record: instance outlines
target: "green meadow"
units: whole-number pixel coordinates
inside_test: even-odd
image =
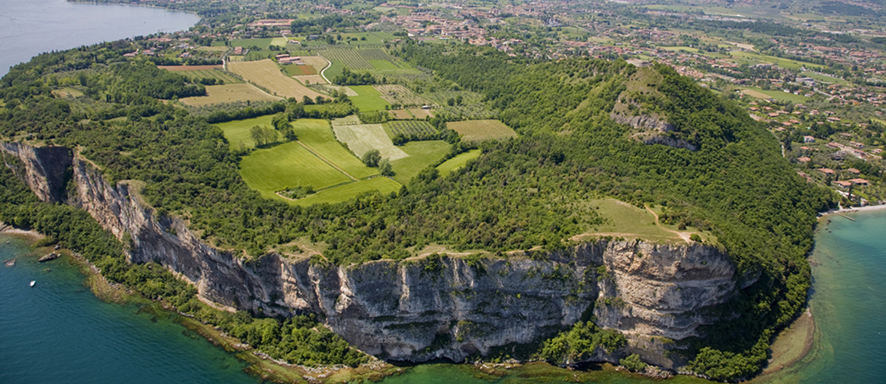
[[[460,154],[444,162],[437,167],[439,173],[443,176],[445,176],[452,172],[461,168],[465,166],[468,161],[475,159],[482,153],[479,149],[475,149]]]
[[[364,86],[350,86],[349,88],[353,89],[360,96],[349,97],[353,105],[358,108],[361,112],[385,110],[389,104],[383,99],[382,100],[381,95],[372,85],[366,85]]]
[[[450,151],[450,146],[447,142],[439,140],[432,141],[417,141],[409,142],[399,148],[410,156],[390,162],[395,173],[393,179],[405,185],[422,170],[434,164],[445,156]]]
[[[231,150],[239,150],[241,142],[246,149],[255,147],[255,142],[251,135],[250,130],[254,126],[272,127],[271,121],[274,115],[269,115],[251,119],[239,120],[216,124],[222,130],[225,137],[228,140]]]
[[[241,160],[239,173],[249,187],[261,193],[262,197],[281,199],[274,193],[287,187],[310,186],[316,190],[351,181],[351,179],[328,164],[296,142],[288,142],[268,148],[257,149]]]
[[[336,140],[332,130],[327,120],[311,119],[301,119],[292,122],[295,133],[301,143],[307,146],[327,161],[342,169],[347,173],[355,178],[360,179],[379,174],[378,169],[365,166],[360,159],[359,159]]]

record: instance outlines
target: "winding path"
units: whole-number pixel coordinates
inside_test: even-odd
[[[690,234],[685,232],[681,232],[673,230],[666,228],[660,224],[659,217],[654,211],[644,204],[644,208],[649,212],[655,217],[655,222],[656,226],[657,226],[663,230],[674,234],[682,239],[687,243],[691,243]]]

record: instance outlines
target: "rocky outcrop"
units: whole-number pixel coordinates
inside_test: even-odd
[[[75,188],[67,201],[86,210],[124,243],[130,262],[158,262],[195,285],[203,299],[239,309],[284,316],[308,312],[318,314],[328,327],[357,347],[373,355],[396,360],[424,361],[441,357],[460,360],[473,353],[485,354],[495,348],[537,341],[594,314],[598,325],[624,332],[630,342],[629,350],[648,361],[670,368],[679,363],[664,353],[675,341],[698,335],[698,327],[718,319],[704,316],[702,309],[728,301],[739,288],[734,267],[727,256],[705,245],[661,245],[635,241],[598,240],[549,254],[517,254],[502,258],[472,259],[445,256],[416,258],[400,261],[382,260],[359,265],[333,266],[313,264],[307,256],[268,255],[249,262],[230,252],[207,246],[177,218],[159,217],[152,208],[140,200],[129,182],[110,186],[92,165],[77,158],[69,159]],[[28,175],[52,172],[35,152],[38,161],[29,163]],[[614,360],[612,356],[601,355],[596,358]]]
[[[650,115],[646,114],[633,116],[627,116],[623,114],[612,112],[610,114],[610,118],[617,123],[630,125],[634,128],[640,129],[646,131],[668,132],[673,130],[674,126],[661,120],[658,116]]]
[[[655,115],[645,114],[630,116],[615,112],[610,112],[610,118],[617,123],[630,125],[632,127],[641,131],[632,137],[648,145],[657,144],[696,151],[699,147],[682,139],[675,138],[667,134],[673,131],[675,127],[671,124],[664,121],[659,117]]]
[[[63,147],[34,147],[17,143],[0,143],[0,148],[4,154],[3,158],[6,166],[13,170],[16,175],[23,180],[40,199],[45,202],[60,202],[63,198],[72,160],[71,151]]]

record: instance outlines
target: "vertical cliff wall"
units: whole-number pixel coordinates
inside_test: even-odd
[[[273,253],[250,262],[206,245],[177,218],[158,217],[152,208],[140,200],[127,182],[111,186],[93,166],[61,150],[44,151],[6,144],[0,149],[21,159],[29,185],[46,201],[60,201],[62,196],[52,194],[59,175],[71,174],[74,187],[66,201],[84,209],[125,244],[130,262],[158,262],[194,284],[203,298],[240,309],[282,316],[308,312],[319,314],[327,326],[360,349],[383,358],[420,361],[443,357],[459,360],[473,353],[485,354],[495,347],[534,342],[593,314],[598,325],[623,332],[629,339],[631,351],[641,352],[647,360],[669,367],[675,363],[664,353],[668,339],[678,340],[697,335],[698,326],[718,320],[703,316],[701,309],[727,301],[736,293],[735,269],[728,257],[713,248],[701,245],[659,245],[636,241],[600,240],[551,254],[518,255],[470,262],[457,257],[414,258],[401,261],[382,260],[359,265],[337,266],[313,265],[306,255],[288,257]]]

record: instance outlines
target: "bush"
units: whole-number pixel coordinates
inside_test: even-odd
[[[633,372],[638,372],[642,371],[646,368],[647,364],[640,359],[639,355],[635,354],[631,354],[631,355],[625,358],[619,360],[619,364],[623,366]]]

